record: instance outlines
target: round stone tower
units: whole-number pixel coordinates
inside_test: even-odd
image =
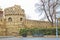
[[[18,32],[19,28],[25,27],[23,25],[25,20],[25,16],[24,11],[19,5],[14,5],[14,6],[4,9],[4,11],[6,22],[7,34],[8,35],[18,35],[19,31]]]

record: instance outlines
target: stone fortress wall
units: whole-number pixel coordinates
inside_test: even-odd
[[[26,27],[29,28],[35,27],[46,28],[51,28],[51,26],[49,22],[45,21],[30,20],[26,19],[25,13],[24,9],[23,9],[18,5],[14,5],[14,6],[3,9],[5,10],[3,12],[1,8],[0,11],[0,35],[3,36],[18,36],[19,34],[19,29],[22,28]]]

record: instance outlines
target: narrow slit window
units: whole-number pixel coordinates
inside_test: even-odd
[[[23,18],[20,18],[20,20],[21,22]]]

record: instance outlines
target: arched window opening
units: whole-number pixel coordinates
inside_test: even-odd
[[[8,21],[11,22],[12,20],[11,16],[10,18],[9,16]]]

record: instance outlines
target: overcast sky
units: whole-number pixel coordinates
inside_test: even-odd
[[[13,6],[16,4],[16,5],[20,5],[22,9],[23,8],[25,11],[26,17],[30,19],[37,20],[41,19],[40,18],[38,15],[40,14],[38,13],[36,13],[35,10],[35,4],[39,1],[37,0],[0,0],[0,7],[4,9],[5,8]]]

